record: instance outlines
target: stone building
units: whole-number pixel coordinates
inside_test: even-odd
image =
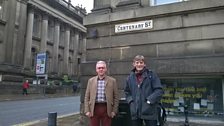
[[[86,41],[86,29],[83,25],[83,18],[86,14],[85,9],[78,7],[74,7],[71,3],[64,0],[1,0],[0,3],[0,82],[9,81],[14,82],[21,81],[25,78],[35,79],[36,73],[35,74],[36,68],[37,54],[42,53],[47,54],[46,61],[46,71],[42,77],[47,77],[50,79],[57,79],[62,77],[62,75],[67,75],[73,78],[77,78],[79,71],[79,63],[82,58],[82,43]],[[43,75],[38,75],[41,77]]]
[[[211,116],[211,117],[223,114],[224,108],[224,0],[170,0],[170,3],[161,3],[161,0],[94,0],[94,7],[92,11],[88,16],[84,18],[84,25],[87,29],[87,37],[85,54],[86,56],[81,66],[81,72],[82,92],[81,103],[83,104],[86,85],[89,78],[95,74],[95,64],[97,60],[105,60],[108,64],[109,69],[108,74],[116,78],[119,85],[120,97],[124,97],[124,90],[125,80],[132,68],[132,59],[135,55],[140,54],[145,55],[147,64],[150,68],[158,73],[165,90],[165,94],[161,102],[163,103],[167,110],[169,115],[176,115],[183,114],[184,109],[183,105],[187,105],[191,115],[206,117]]]

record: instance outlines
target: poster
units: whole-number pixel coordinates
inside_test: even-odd
[[[198,103],[194,103],[193,106],[194,110],[200,110],[200,104]]]
[[[46,72],[46,59],[47,61],[46,57],[47,59],[46,53],[39,53],[38,55],[37,53],[36,64],[36,74],[38,75],[47,73]]]
[[[208,100],[204,99],[201,99],[201,106],[207,106],[207,104]]]

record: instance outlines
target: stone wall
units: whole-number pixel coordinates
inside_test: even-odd
[[[223,76],[224,70],[223,61],[224,63],[224,1],[220,0],[213,1],[207,0],[191,0],[193,1],[182,2],[164,5],[147,7],[142,7],[128,10],[126,9],[104,14],[93,13],[84,18],[84,24],[87,28],[88,34],[87,33],[86,52],[86,61],[82,62],[81,67],[81,101],[83,104],[85,90],[87,81],[90,77],[95,75],[95,64],[97,60],[106,60],[108,67],[108,74],[116,78],[120,89],[120,97],[123,97],[123,90],[126,78],[132,68],[132,59],[135,55],[140,54],[144,55],[146,59],[146,63],[150,68],[158,73],[161,79],[165,78],[182,77],[186,76],[190,77],[205,76]],[[115,25],[125,23],[129,23],[139,21],[144,21],[147,20],[153,20],[153,28],[146,30],[132,31],[120,33],[115,33]]]

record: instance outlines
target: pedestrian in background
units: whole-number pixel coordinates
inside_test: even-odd
[[[72,89],[73,87],[73,93],[76,93],[78,86],[78,84],[77,83],[73,83]]]
[[[158,114],[157,107],[159,102],[162,97],[163,93],[162,84],[161,86],[160,80],[156,73],[152,72],[151,70],[146,68],[146,66],[144,56],[140,55],[136,55],[133,61],[133,65],[134,69],[131,72],[126,81],[125,91],[126,99],[130,107],[131,116],[132,122],[132,126],[143,126],[143,121],[145,124],[145,126],[157,126],[157,122]]]
[[[28,95],[28,91],[27,91],[29,87],[29,83],[27,79],[23,84],[22,86],[23,88],[23,95]]]
[[[87,88],[85,94],[84,107],[85,105],[85,115],[90,118],[90,126],[100,126],[101,123],[101,126],[111,126],[112,118],[114,118],[117,112],[118,108],[118,104],[119,100],[118,95],[118,87],[115,79],[111,77],[106,75],[107,69],[106,63],[103,61],[98,61],[96,64],[96,70],[97,76],[91,77],[88,81]]]

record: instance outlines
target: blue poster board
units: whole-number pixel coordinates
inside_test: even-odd
[[[37,54],[36,63],[36,75],[46,74],[46,68],[47,54],[45,53],[39,53]]]

